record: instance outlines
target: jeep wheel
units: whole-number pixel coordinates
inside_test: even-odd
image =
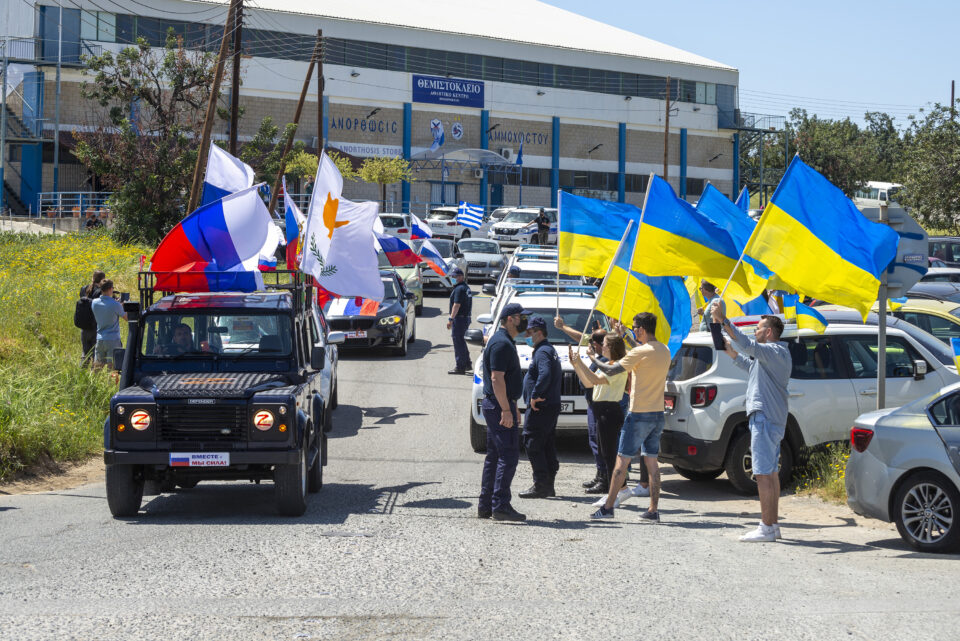
[[[405,357],[407,354],[407,331],[406,324],[405,322],[401,330],[401,341],[399,345],[394,348],[394,355],[400,357]]]
[[[320,491],[323,485],[323,467],[325,456],[326,444],[327,440],[325,435],[319,435],[320,441],[320,448],[315,461],[309,472],[308,489],[309,493],[316,493]]]
[[[333,427],[332,414],[332,409],[326,408],[324,412],[321,425],[322,425],[322,432],[327,433],[331,431]]]
[[[422,302],[420,303],[415,305],[415,316],[419,318],[422,314],[423,310],[423,304]]]
[[[756,495],[758,491],[756,481],[752,469],[752,456],[750,448],[751,437],[749,431],[744,431],[734,438],[728,452],[725,464],[725,470],[731,483],[738,492],[748,495]],[[785,437],[781,442],[780,457],[778,464],[780,483],[781,488],[785,487],[791,479],[794,465],[792,449]]]
[[[487,439],[486,426],[478,423],[475,421],[471,411],[470,416],[470,438],[471,446],[475,452],[480,453],[486,452],[487,446]]]
[[[682,477],[688,480],[704,482],[714,480],[723,473],[723,468],[710,471],[697,471],[679,466],[674,463],[673,467],[676,472]]]
[[[307,477],[307,453],[305,448],[301,448],[298,463],[285,465],[276,465],[274,473],[275,490],[279,514],[286,516],[300,516],[306,511]]]
[[[914,474],[901,484],[894,498],[892,515],[899,533],[906,543],[918,551],[939,553],[960,550],[960,522],[957,517],[960,506],[960,493],[946,477],[936,471],[925,471]]]
[[[124,517],[133,516],[138,513],[142,501],[144,486],[144,481],[137,467],[131,465],[107,464],[105,470],[106,490],[109,510],[114,517]]]

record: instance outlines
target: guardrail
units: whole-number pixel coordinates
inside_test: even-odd
[[[106,203],[112,192],[43,192],[38,195],[39,208],[38,215],[42,218],[88,218],[97,216],[108,220],[112,218],[112,213]]]

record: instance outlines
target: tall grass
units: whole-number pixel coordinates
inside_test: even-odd
[[[64,461],[81,459],[102,448],[102,425],[116,384],[109,371],[95,370],[81,366],[80,331],[73,326],[74,306],[81,286],[89,282],[93,270],[100,268],[113,280],[118,291],[129,291],[135,296],[138,259],[145,248],[118,245],[107,234],[87,232],[60,236],[0,233],[0,480],[4,480],[41,461]]]
[[[828,443],[821,449],[814,450],[810,455],[806,464],[799,472],[796,482],[797,492],[813,494],[830,501],[842,503],[846,503],[845,474],[846,465],[850,455],[850,448],[848,443]]]

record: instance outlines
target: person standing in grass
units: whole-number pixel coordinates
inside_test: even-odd
[[[114,350],[122,348],[122,344],[119,326],[119,319],[128,320],[121,303],[113,298],[114,290],[114,284],[110,279],[101,280],[100,287],[101,295],[92,304],[92,309],[97,321],[97,340],[95,350],[95,364],[101,366],[113,363]]]
[[[94,322],[86,327],[81,327],[82,364],[88,364],[93,355],[93,351],[97,341],[97,335],[96,322],[94,317]],[[94,270],[91,282],[81,287],[79,295],[81,299],[85,298],[90,300],[92,306],[92,301],[97,299],[101,294],[100,284],[105,279],[105,273],[101,270]],[[87,322],[81,318],[83,323]]]

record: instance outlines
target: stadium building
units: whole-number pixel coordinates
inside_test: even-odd
[[[487,207],[517,204],[555,206],[559,189],[609,200],[641,204],[650,172],[662,174],[666,155],[669,181],[678,193],[694,201],[708,181],[729,195],[738,183],[736,137],[738,72],[735,68],[533,0],[355,2],[350,0],[244,0],[240,141],[249,140],[265,115],[281,124],[291,121],[319,28],[323,30],[323,138],[327,145],[357,158],[400,155],[411,160],[415,180],[387,187],[388,208],[421,211],[430,204],[470,201]],[[3,187],[7,206],[36,212],[41,192],[90,191],[94,181],[70,153],[73,130],[89,126],[94,105],[80,96],[82,54],[118,50],[140,37],[160,47],[170,27],[191,47],[217,52],[227,11],[227,0],[197,2],[178,0],[69,0],[61,11],[55,0],[12,0],[1,8],[8,83]],[[318,142],[317,93],[313,81],[296,136],[312,150]],[[380,199],[378,186],[348,182],[346,197]],[[53,134],[59,126],[61,160],[55,173]],[[57,116],[56,60],[61,57],[59,108]],[[214,135],[226,137],[228,127],[218,120]]]

